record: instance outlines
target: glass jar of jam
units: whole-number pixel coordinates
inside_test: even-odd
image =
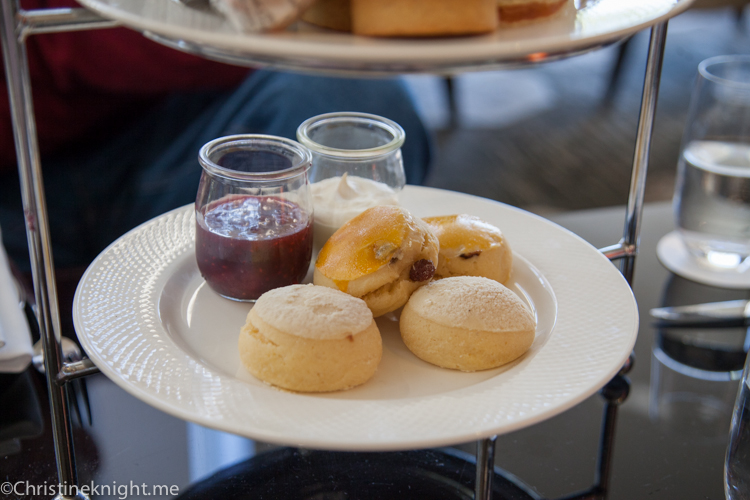
[[[301,282],[307,273],[311,259],[313,236],[312,230],[313,210],[309,189],[308,173],[311,165],[311,154],[307,148],[294,141],[278,137],[259,135],[236,135],[216,139],[203,146],[199,154],[199,161],[203,169],[195,205],[196,217],[196,257],[199,270],[209,286],[220,295],[233,300],[252,301],[268,290]]]
[[[320,115],[308,119],[297,128],[297,140],[312,152],[311,189],[316,216],[315,225],[315,248],[320,249],[328,238],[345,222],[367,209],[377,205],[398,204],[398,195],[406,182],[401,151],[401,147],[405,140],[404,130],[396,122],[376,115],[352,112],[340,112]]]

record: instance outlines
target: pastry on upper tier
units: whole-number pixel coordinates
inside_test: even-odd
[[[482,276],[503,283],[507,282],[511,274],[512,260],[512,252],[506,238],[498,228],[474,216],[464,214],[456,215],[429,217],[423,219],[438,238],[440,245],[439,256],[435,279],[457,276]]]
[[[351,0],[352,22],[352,31],[356,34],[375,36],[430,36],[474,34],[492,32],[498,27],[498,20],[496,0]]]
[[[425,222],[412,216],[408,211],[398,206],[385,205],[371,208],[347,222],[333,234],[320,251],[314,270],[314,284],[338,289],[365,301],[375,317],[396,310],[405,304],[409,297],[416,289],[425,284],[433,277],[438,260],[439,242]]]
[[[223,14],[236,30],[249,33],[280,30],[297,20],[300,16],[315,0],[210,0],[211,5],[218,11]]]
[[[321,27],[347,32],[351,31],[351,0],[317,0],[312,6],[303,13],[302,20]]]
[[[499,18],[501,24],[507,24],[527,22],[531,22],[548,18],[560,11],[571,0],[496,0]]]
[[[463,35],[493,32],[498,27],[497,0],[320,0],[303,14],[302,19],[318,26],[352,32],[359,35],[396,37]]]

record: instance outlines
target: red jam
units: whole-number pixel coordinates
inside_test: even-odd
[[[209,286],[222,296],[239,300],[255,300],[266,291],[280,287],[299,283],[307,273],[312,253],[312,217],[295,203],[276,197],[233,196],[223,198],[210,204],[197,214],[196,235],[196,256],[199,270]]]

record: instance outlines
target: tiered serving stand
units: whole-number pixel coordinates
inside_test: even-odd
[[[651,33],[623,236],[620,241],[599,251],[610,260],[617,261],[628,284],[632,284],[638,245],[647,169],[667,28],[668,19],[688,9],[692,0],[576,0],[576,6],[557,20],[480,37],[416,40],[377,40],[324,32],[300,25],[275,35],[242,35],[235,32],[223,18],[207,10],[195,10],[173,1],[121,0],[79,0],[85,8],[23,11],[18,0],[0,1],[0,29],[26,221],[39,326],[43,344],[59,484],[77,485],[77,478],[66,383],[100,371],[88,357],[78,362],[65,362],[62,357],[57,294],[34,116],[25,41],[31,35],[57,32],[127,26],[176,49],[234,64],[359,76],[424,72],[446,74],[475,70],[525,66],[578,55],[622,40],[648,27]],[[616,377],[601,391],[606,400],[595,486],[568,498],[602,498],[606,495],[617,405],[627,396],[627,381],[623,376],[629,369],[630,359]],[[475,493],[476,500],[491,498],[495,436],[488,435],[478,442]]]

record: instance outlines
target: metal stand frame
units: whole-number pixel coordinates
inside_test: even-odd
[[[84,8],[22,11],[18,0],[1,0],[0,5],[0,32],[26,223],[38,320],[43,347],[59,484],[70,486],[71,496],[60,494],[57,498],[86,498],[74,487],[78,484],[69,407],[64,385],[70,381],[99,371],[88,358],[75,362],[64,362],[62,358],[59,312],[47,214],[25,42],[29,35],[35,34],[115,27],[118,23],[104,19]],[[599,250],[611,260],[620,260],[620,269],[631,287],[640,240],[640,231],[649,154],[666,38],[667,22],[652,27],[635,148],[625,226],[622,239],[614,245]],[[620,373],[601,391],[606,400],[595,483],[589,490],[567,497],[563,500],[603,499],[607,495],[617,407],[627,396],[627,380],[623,376],[632,366],[632,357]],[[491,496],[496,436],[478,441],[475,492],[475,500],[489,500]]]

